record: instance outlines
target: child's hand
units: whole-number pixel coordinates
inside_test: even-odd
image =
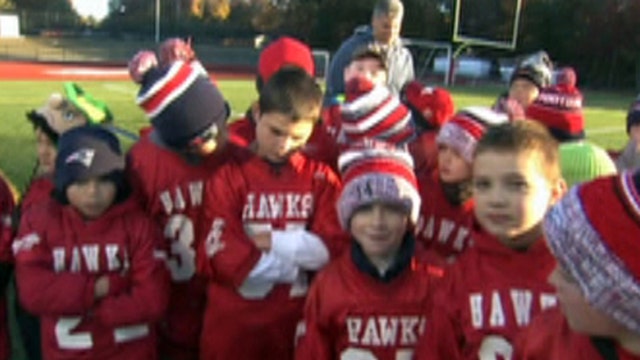
[[[271,233],[269,232],[262,232],[264,233],[259,233],[252,236],[252,239],[257,248],[261,250],[262,251],[270,251],[272,243],[271,238]]]
[[[130,285],[130,281],[128,277],[117,274],[113,274],[109,275],[103,275],[98,278],[95,282],[94,289],[94,299],[101,299],[105,297],[110,296],[118,295],[125,292],[129,289]]]

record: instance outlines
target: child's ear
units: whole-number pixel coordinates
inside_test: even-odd
[[[551,195],[551,205],[555,205],[566,193],[568,190],[568,186],[564,178],[560,177],[560,178],[553,183],[552,182]]]
[[[261,114],[260,111],[259,101],[255,101],[251,106],[250,111],[251,111],[251,115],[254,121],[254,122],[258,122]]]

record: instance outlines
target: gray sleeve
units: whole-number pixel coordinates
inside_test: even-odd
[[[415,77],[413,59],[410,52],[407,48],[403,47],[393,52],[393,57],[390,61],[388,84],[389,87],[394,93],[399,94],[404,85],[413,80]]]

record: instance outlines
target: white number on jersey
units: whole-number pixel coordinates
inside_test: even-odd
[[[195,249],[193,249],[194,237],[194,226],[192,220],[183,214],[174,214],[168,219],[164,232],[165,238],[169,239],[171,244],[170,253],[167,263],[174,281],[188,281],[195,275]]]
[[[82,321],[81,317],[78,316],[74,317],[60,317],[56,323],[55,330],[55,334],[58,345],[60,349],[75,350],[85,350],[93,348],[93,340],[90,332],[74,332],[74,330]],[[149,333],[149,328],[147,324],[137,324],[115,328],[113,334],[115,343],[121,343],[130,341],[147,336]]]
[[[357,348],[347,348],[342,352],[340,356],[340,360],[378,360],[376,356],[369,350]],[[395,360],[408,360],[412,359],[413,351],[412,349],[397,349],[396,352]]]
[[[485,337],[478,352],[478,356],[480,360],[492,360],[503,359],[508,360],[512,358],[513,349],[511,344],[507,340],[502,337],[493,335]]]

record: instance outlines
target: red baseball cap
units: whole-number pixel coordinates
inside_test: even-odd
[[[282,37],[265,47],[260,55],[258,63],[258,73],[263,82],[267,82],[272,75],[286,65],[297,66],[301,68],[311,76],[315,75],[315,68],[313,56],[310,48],[304,43],[296,39],[289,37]]]

